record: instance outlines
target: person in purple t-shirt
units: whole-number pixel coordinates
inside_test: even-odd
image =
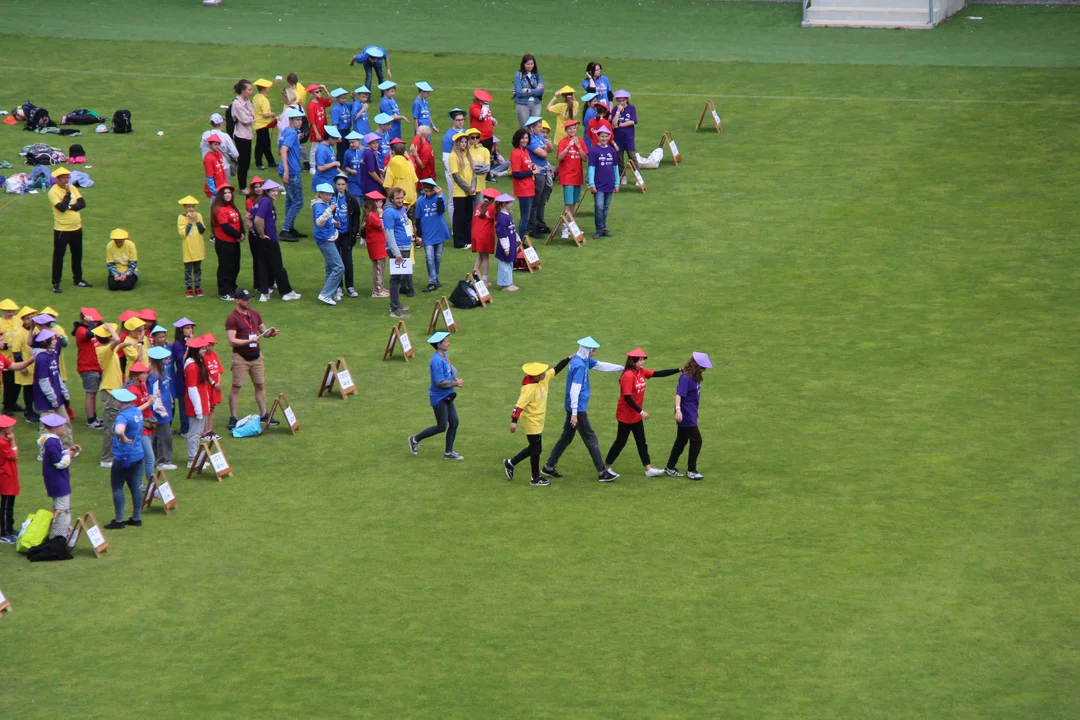
[[[616,105],[612,112],[612,125],[614,129],[614,144],[618,149],[618,167],[625,168],[627,156],[636,168],[636,154],[635,131],[637,120],[636,108],[628,103],[631,95],[628,91],[619,89],[614,94]],[[621,180],[622,186],[627,183],[625,172]]]
[[[63,427],[68,424],[66,417],[51,412],[40,419],[44,430],[38,440],[39,451],[38,456],[42,463],[42,474],[47,494],[53,501],[53,518],[48,537],[66,536],[70,534],[71,524],[70,504],[71,488],[69,467],[72,461],[81,451],[81,446],[76,444],[65,450],[60,437]]]
[[[713,367],[707,353],[693,352],[692,357],[681,369],[682,374],[678,383],[674,406],[674,414],[677,425],[677,434],[665,470],[667,475],[673,477],[683,477],[677,468],[678,461],[688,442],[690,447],[686,477],[692,480],[701,480],[704,476],[697,471],[697,461],[702,442],[698,426],[698,408],[703,371]]]
[[[278,239],[274,201],[280,192],[281,186],[272,180],[267,180],[262,186],[263,194],[258,203],[253,207],[252,212],[255,235],[260,243],[259,250],[262,258],[260,278],[258,278],[258,288],[260,292],[260,302],[268,302],[274,282],[281,295],[283,301],[297,300],[302,296],[292,290],[287,272],[283,266],[282,256]]]
[[[377,156],[380,140],[379,134],[369,133],[361,140],[366,146],[362,154],[359,171],[361,190],[365,196],[371,192],[382,192],[384,176]]]
[[[604,122],[597,129],[598,143],[590,149],[587,183],[590,191],[594,196],[594,217],[596,231],[592,239],[597,239],[602,236],[611,237],[612,235],[607,229],[607,218],[613,193],[619,192],[619,169],[616,151],[610,144],[612,133],[610,125]]]

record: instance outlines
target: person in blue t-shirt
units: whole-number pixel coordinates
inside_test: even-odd
[[[613,99],[612,85],[610,79],[603,74],[602,64],[591,60],[586,67],[586,75],[580,86],[588,93],[596,93],[597,99],[607,104],[611,103]]]
[[[136,397],[131,391],[122,388],[111,390],[111,396],[123,405],[110,431],[112,435],[112,447],[113,461],[111,471],[111,483],[115,514],[114,521],[106,525],[106,529],[122,529],[126,525],[141,526],[142,495],[141,486],[144,452],[142,444],[143,417],[142,408],[135,405]],[[124,516],[125,499],[124,490],[125,484],[130,491],[132,503],[132,515],[125,523]],[[147,401],[148,406],[153,398]]]
[[[370,132],[370,126],[368,116],[368,111],[371,92],[365,84],[353,90],[354,100],[352,104],[353,122],[353,130],[362,136]]]
[[[448,358],[450,332],[436,332],[426,340],[436,350],[429,364],[431,383],[429,389],[429,400],[435,416],[436,425],[427,428],[418,434],[408,438],[410,452],[416,457],[421,440],[446,432],[444,459],[459,461],[465,459],[453,449],[459,422],[454,402],[457,396],[456,389],[463,386],[463,380],[457,377],[457,371]]]
[[[392,75],[387,51],[381,47],[372,45],[366,47],[358,54],[351,57],[348,65],[352,66],[357,63],[362,64],[365,70],[365,86],[372,87],[372,72],[374,71],[380,84],[384,81],[383,68],[385,64],[386,76],[392,79]]]
[[[353,249],[359,237],[361,222],[361,198],[348,192],[348,176],[343,173],[336,176],[334,182],[335,193],[332,202],[336,205],[335,218],[339,225],[339,233],[336,242],[344,268],[343,283],[349,296],[354,298],[359,296],[354,285]]]
[[[390,116],[391,118],[390,129],[391,137],[402,138],[401,129],[401,121],[403,120],[412,125],[412,121],[401,114],[398,104],[395,98],[396,94],[396,83],[389,80],[379,84],[378,88],[382,94],[382,98],[379,106],[380,112]]]
[[[556,466],[562,454],[572,441],[576,432],[580,435],[588,450],[598,473],[599,482],[610,482],[617,478],[617,474],[606,468],[601,453],[598,438],[589,421],[587,412],[590,395],[589,370],[594,369],[601,372],[621,373],[624,369],[623,365],[598,361],[594,357],[600,344],[590,336],[578,340],[578,350],[570,361],[567,374],[565,403],[566,418],[562,433],[542,469],[542,475],[553,478],[564,477],[557,471]]]
[[[294,227],[295,220],[303,206],[303,192],[301,178],[303,173],[301,145],[299,139],[299,132],[304,116],[302,112],[296,109],[289,109],[284,112],[289,124],[279,135],[278,148],[281,161],[277,169],[286,193],[285,215],[279,235],[279,241],[294,242],[307,236],[296,231]]]
[[[387,192],[387,201],[384,207],[382,219],[386,241],[386,250],[391,262],[411,258],[413,245],[411,226],[404,203],[404,190],[399,187],[390,187]],[[400,293],[404,292],[410,297],[414,295],[412,274],[390,274],[390,317],[397,319],[406,319],[411,317],[407,312],[409,308],[400,303]]]
[[[438,132],[438,128],[434,126],[427,98],[433,90],[429,83],[422,81],[415,84],[418,89],[418,97],[413,101],[412,112],[414,124],[414,132],[421,126],[426,126],[431,127],[433,132]]]
[[[590,150],[593,144],[588,131],[590,121],[597,116],[596,104],[597,102],[597,97],[595,93],[587,93],[581,98],[585,108],[583,118],[581,122],[580,133],[584,140],[586,145],[586,149]]]
[[[525,233],[532,237],[538,237],[551,232],[544,219],[546,203],[552,191],[552,176],[548,156],[554,149],[552,144],[542,133],[542,118],[534,116],[527,120],[526,127],[530,134],[527,148],[533,166],[541,170],[533,176],[535,192],[529,220]]]
[[[347,185],[349,194],[358,197],[364,194],[362,169],[363,163],[363,136],[355,131],[348,134],[344,139],[349,142],[349,149],[345,151],[342,169],[348,177]]]
[[[311,189],[314,190],[320,184],[333,182],[333,177],[337,174],[342,163],[337,159],[333,146],[341,141],[342,135],[334,125],[327,125],[324,131],[324,137],[316,149],[314,172]]]
[[[415,206],[415,213],[420,229],[425,252],[428,275],[428,284],[423,292],[430,292],[442,287],[439,278],[442,253],[445,241],[451,237],[445,218],[447,205],[442,190],[433,179],[426,178],[420,181],[422,193],[417,199]]]
[[[331,108],[331,123],[338,131],[339,137],[343,137],[353,130],[353,103],[347,91],[339,87],[330,92],[335,104]],[[336,151],[336,157],[339,162],[343,161],[343,157],[346,146],[340,144]]]
[[[342,228],[337,216],[338,205],[334,202],[335,188],[328,183],[322,183],[316,187],[317,198],[312,205],[315,244],[323,255],[325,278],[324,285],[318,296],[318,300],[332,306],[337,304],[342,292],[340,285],[344,269],[336,242],[338,235]],[[344,228],[347,233],[347,219]]]

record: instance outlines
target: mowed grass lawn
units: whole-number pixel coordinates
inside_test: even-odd
[[[1077,283],[1079,73],[1073,69],[612,62],[608,73],[636,96],[644,148],[672,130],[686,162],[647,172],[648,192],[622,191],[613,202],[610,240],[540,248],[544,269],[488,309],[459,312],[451,355],[466,383],[459,395],[461,464],[442,461],[440,439],[410,457],[404,438],[430,423],[424,331],[433,298],[412,298],[415,362],[379,361],[391,326],[385,302],[363,297],[331,309],[315,302],[323,265],[310,240],[285,247],[286,265],[303,301],[256,306],[283,334],[266,345],[270,392],[287,392],[303,427],[295,438],[280,428],[259,439],[222,441],[237,475],[225,481],[175,479],[179,512],[150,511],[142,528],[108,533],[113,550],[98,561],[82,546],[73,562],[32,566],[9,548],[0,554],[0,586],[16,607],[0,624],[7,674],[0,697],[0,717],[170,717],[723,717],[1070,718],[1078,715]],[[82,136],[95,182],[84,216],[91,291],[49,293],[50,215],[42,195],[0,199],[0,294],[39,308],[52,303],[67,327],[80,304],[110,314],[151,305],[169,322],[185,314],[221,338],[228,306],[214,298],[184,300],[176,199],[201,188],[197,137],[236,79],[299,72],[303,81],[358,86],[340,50],[7,37],[2,42],[27,57],[4,72],[6,107],[29,99],[58,116],[77,107],[132,110],[135,134]],[[597,337],[609,362],[640,344],[654,369],[679,365],[696,349],[712,354],[701,407],[704,482],[644,478],[631,445],[618,460],[619,482],[601,486],[578,440],[558,466],[567,477],[543,489],[504,480],[499,463],[525,442],[507,431],[523,362],[564,357],[585,333]],[[507,90],[518,57],[396,53],[393,65],[405,108],[413,80],[430,81],[438,123],[477,86],[493,88],[505,139],[514,123]],[[73,466],[74,510],[111,516],[107,471],[96,467],[101,435],[79,425],[75,437],[89,450]],[[134,294],[104,290],[103,246],[112,227],[128,228],[139,248],[143,280]],[[645,396],[653,462],[663,464],[675,433],[669,410],[675,379],[656,379]],[[21,517],[47,504],[33,452],[34,429],[21,422]],[[616,377],[595,374],[590,411],[605,453],[615,434]],[[345,355],[361,391],[353,400],[314,397],[326,361]],[[547,86],[578,83],[583,58],[541,58]],[[707,94],[716,94],[725,132],[691,132]],[[0,156],[18,167],[20,146],[40,138],[2,125]],[[554,446],[561,420],[562,378],[553,385],[546,447]],[[465,275],[472,255],[448,250],[443,282]],[[204,265],[204,286],[213,287],[214,259]],[[361,253],[357,285],[368,287]]]

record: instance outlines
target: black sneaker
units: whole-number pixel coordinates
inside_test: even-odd
[[[308,235],[295,230],[295,227],[292,231],[293,234],[299,238],[303,239],[304,238],[308,238],[309,236]]]
[[[35,413],[25,413],[24,416],[24,420],[28,423],[32,424],[36,424],[40,422],[40,416]]]
[[[426,292],[431,292],[437,289],[436,285],[434,283],[430,283],[424,288],[423,292],[428,293]]]
[[[599,474],[598,480],[603,483],[612,482],[619,477],[619,475],[608,469]]]
[[[561,478],[565,476],[558,472],[556,468],[545,466],[541,470],[542,475],[551,478]]]
[[[604,237],[613,237],[612,233],[605,228],[602,232],[601,230],[601,235]]]
[[[283,230],[279,232],[278,237],[279,241],[290,242],[298,242],[300,238],[291,230]]]
[[[235,428],[239,420],[234,416],[230,416],[227,426],[227,429],[231,431],[231,430]]]
[[[530,482],[531,486],[550,486],[550,481],[542,476],[537,478],[533,478]]]
[[[81,280],[75,283],[75,287],[86,288],[92,288],[93,285],[83,280]]]
[[[134,518],[130,518],[126,521],[126,525],[138,527],[142,527],[142,521],[133,519]]]
[[[435,283],[435,287],[440,290],[443,286],[441,282],[436,281]]]
[[[276,426],[280,425],[280,421],[275,418],[271,418],[268,413],[267,415],[262,416],[261,420],[264,425],[272,426]]]
[[[504,459],[503,464],[504,469],[506,476],[508,480],[512,481],[514,476],[514,466],[510,459]]]
[[[52,291],[57,294],[62,293],[62,289],[60,285],[55,283],[52,287]]]
[[[408,436],[408,442],[411,454],[415,456],[418,455],[419,442],[415,438],[415,436]]]
[[[126,524],[122,521],[118,521],[114,520],[103,527],[106,529],[124,529]]]
[[[415,290],[411,287],[409,290],[404,293],[407,297],[414,297],[415,295]]]

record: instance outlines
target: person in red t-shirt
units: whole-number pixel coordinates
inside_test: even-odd
[[[220,437],[213,432],[213,419],[214,409],[222,402],[222,393],[220,387],[220,383],[223,370],[220,359],[214,348],[216,340],[212,333],[205,333],[202,337],[207,343],[207,350],[203,357],[207,372],[209,384],[208,393],[209,411],[205,418],[205,425],[203,438],[207,440],[219,439]]]
[[[431,127],[423,125],[417,127],[411,147],[412,149],[411,158],[417,177],[417,189],[421,188],[421,181],[425,179],[435,180],[436,174],[433,151],[430,144]]]
[[[309,167],[315,167],[314,155],[318,145],[324,137],[324,129],[326,125],[326,108],[330,107],[332,101],[329,97],[329,92],[325,85],[311,84],[305,88],[311,95],[311,99],[308,103],[306,111],[310,132],[309,157],[308,161]]]
[[[608,121],[609,111],[605,104],[598,102],[595,106],[596,114],[589,122],[587,129],[587,134],[591,145],[597,145],[599,142],[597,131],[601,126],[606,125],[611,126]]]
[[[101,429],[103,425],[96,415],[97,397],[102,375],[102,371],[98,361],[96,351],[98,344],[92,332],[102,321],[102,315],[94,308],[85,307],[80,309],[78,317],[72,328],[77,350],[77,371],[81,379],[84,392],[84,408],[86,415],[86,427],[92,429]]]
[[[126,389],[135,395],[135,399],[131,404],[142,409],[143,421],[141,441],[143,452],[143,460],[144,474],[147,484],[153,479],[156,463],[151,440],[156,424],[156,419],[152,408],[153,402],[157,398],[150,395],[147,383],[150,367],[142,362],[135,362],[129,370],[130,376]]]
[[[523,232],[528,226],[535,190],[534,176],[540,173],[540,168],[534,166],[527,148],[530,137],[528,130],[523,128],[516,130],[512,138],[513,148],[510,159],[510,168],[512,180],[513,194],[518,200],[520,213],[518,226]]]
[[[617,436],[608,453],[604,465],[608,471],[623,449],[630,434],[633,434],[641,462],[643,463],[646,477],[655,477],[665,474],[662,468],[652,468],[648,451],[643,422],[649,419],[649,414],[642,408],[647,379],[651,377],[662,377],[674,375],[680,372],[679,368],[654,371],[644,367],[644,361],[648,357],[640,347],[628,352],[624,371],[620,377],[620,395],[617,406],[616,416],[618,423]]]
[[[574,218],[574,211],[581,199],[584,182],[584,167],[588,161],[588,151],[583,140],[577,135],[580,124],[577,120],[569,120],[563,125],[567,136],[560,141],[557,149],[559,182],[563,189],[564,209],[563,216],[566,221]],[[569,237],[569,230],[565,221],[562,227],[562,235],[564,239]]]
[[[474,89],[474,99],[469,108],[470,122],[470,127],[474,128],[480,132],[480,144],[490,152],[492,147],[493,128],[499,123],[491,114],[490,104],[492,97],[489,92],[479,89]]]
[[[474,261],[473,274],[479,271],[485,284],[488,284],[488,273],[490,258],[490,254],[495,252],[495,225],[496,213],[494,198],[500,194],[498,190],[492,188],[488,188],[482,191],[483,200],[476,208],[473,214],[471,230],[472,246],[472,252],[477,254]]]
[[[384,283],[388,258],[386,247],[385,230],[381,219],[385,195],[378,191],[373,190],[365,194],[365,199],[362,212],[364,217],[365,227],[366,250],[372,263],[372,287],[371,298],[388,298],[390,294]]]
[[[204,192],[209,199],[216,195],[217,189],[227,184],[226,167],[226,161],[220,150],[221,144],[221,139],[216,133],[211,135],[206,139],[210,150],[203,158],[204,172]]]
[[[204,420],[209,411],[209,378],[204,359],[207,343],[204,337],[197,337],[188,341],[183,367],[184,397],[184,410],[189,419],[189,427],[186,437],[186,443],[189,468],[194,461],[204,432]]]
[[[241,260],[240,244],[243,240],[243,226],[240,213],[235,204],[235,189],[230,185],[220,187],[211,205],[210,214],[210,222],[216,255],[218,260],[217,275],[217,290],[221,300],[232,301],[232,296],[236,289]]]
[[[9,415],[0,415],[0,543],[11,544],[18,540],[14,528],[14,510],[15,498],[20,494],[20,487],[17,460],[19,451],[12,428],[18,421]],[[0,365],[7,359],[0,355]]]

